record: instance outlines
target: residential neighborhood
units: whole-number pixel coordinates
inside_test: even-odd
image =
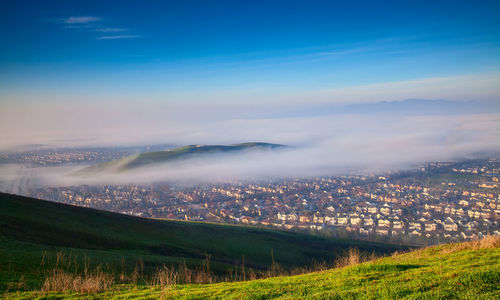
[[[254,182],[233,181],[216,184],[203,184],[184,186],[168,183],[160,183],[145,185],[90,185],[45,188],[32,191],[32,196],[44,199],[113,211],[142,217],[194,221],[204,221],[272,227],[287,230],[305,230],[327,235],[399,242],[432,243],[473,239],[492,234],[500,234],[500,162],[494,159],[459,162],[440,162],[419,166],[409,171],[390,171],[380,174],[277,180]]]

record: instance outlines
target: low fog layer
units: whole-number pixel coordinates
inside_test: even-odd
[[[133,118],[126,121],[139,127],[119,130],[117,123],[110,134],[108,127],[96,132],[91,144],[99,140],[100,145],[125,145],[145,141],[153,143],[191,144],[228,144],[242,142],[264,142],[286,144],[294,148],[278,151],[250,152],[238,155],[221,155],[204,157],[176,163],[168,163],[115,174],[108,173],[91,176],[74,176],[75,172],[85,166],[72,166],[35,168],[7,165],[0,166],[1,190],[12,190],[21,183],[20,179],[30,174],[30,185],[65,185],[113,183],[146,183],[158,181],[182,181],[190,183],[236,179],[256,179],[274,177],[298,177],[349,174],[365,174],[392,169],[405,169],[419,163],[482,156],[500,152],[500,114],[496,112],[486,113],[464,113],[455,114],[437,113],[401,114],[390,112],[373,114],[363,113],[342,113],[302,117],[240,118],[221,117],[222,109],[215,117],[204,116],[202,110],[192,112],[189,119],[183,121],[181,116],[160,122],[156,119],[150,120],[143,116],[139,118],[145,122],[142,126]],[[83,146],[87,140],[71,140],[66,138],[60,146]],[[110,137],[106,142],[104,132]],[[55,136],[45,136],[53,141]],[[76,130],[74,138],[80,137]]]
[[[429,130],[418,123],[427,116],[434,116],[437,123],[442,115],[446,124],[446,118],[454,117],[452,123],[445,127],[436,124],[439,130],[460,130],[460,126],[480,122],[483,114],[500,114],[500,102],[460,102],[428,100],[406,100],[400,101],[345,105],[296,103],[292,104],[210,104],[196,103],[176,104],[146,103],[142,105],[128,103],[104,104],[89,103],[84,105],[67,103],[47,106],[34,104],[28,106],[16,105],[3,107],[0,111],[0,152],[15,149],[28,145],[46,145],[52,147],[124,146],[150,144],[225,144],[252,141],[262,141],[291,144],[313,141],[334,136],[367,132],[375,125],[379,135],[394,127],[406,126],[409,135],[414,131]],[[474,115],[475,120],[467,118]],[[494,125],[495,129],[499,127],[498,123]]]

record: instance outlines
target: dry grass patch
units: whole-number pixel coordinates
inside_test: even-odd
[[[446,254],[464,250],[472,250],[487,249],[491,249],[500,247],[500,236],[487,236],[483,238],[467,242],[459,243],[453,243],[448,245],[441,250],[441,253]]]
[[[346,254],[346,255],[338,259],[335,263],[335,267],[337,268],[341,268],[349,266],[357,265],[365,262],[372,261],[378,258],[373,252],[371,255],[364,255],[356,248],[349,248],[349,249]]]
[[[96,269],[95,273],[83,275],[84,276],[72,274],[60,269],[53,269],[45,279],[42,287],[42,291],[54,291],[63,292],[70,291],[86,293],[96,293],[104,291],[113,285],[114,281],[112,276]]]
[[[178,272],[171,268],[164,266],[164,267],[158,270],[154,275],[152,279],[149,283],[149,285],[154,286],[158,286],[162,289],[166,288],[173,285],[177,284],[178,280]]]
[[[480,249],[495,248],[500,247],[500,236],[487,236],[482,239],[478,241],[477,240],[478,245],[478,249]]]

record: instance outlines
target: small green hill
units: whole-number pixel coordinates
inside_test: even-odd
[[[227,154],[231,153],[236,154],[238,153],[271,150],[287,148],[288,146],[279,144],[263,143],[254,142],[250,143],[244,143],[229,145],[191,145],[180,147],[170,150],[163,151],[147,152],[127,157],[121,159],[92,166],[79,171],[78,174],[92,174],[98,172],[120,172],[146,166],[195,158],[204,157],[208,157],[219,154]]]
[[[21,278],[27,282],[26,288],[31,289],[40,287],[47,268],[53,268],[60,254],[72,258],[71,267],[79,272],[84,264],[91,267],[102,266],[105,270],[115,274],[120,272],[131,273],[139,264],[142,273],[153,273],[160,265],[176,265],[182,263],[190,267],[201,266],[207,254],[210,256],[210,270],[216,274],[225,274],[244,260],[246,268],[257,270],[267,270],[274,261],[285,269],[310,266],[314,261],[334,261],[351,247],[356,247],[365,253],[386,254],[401,248],[397,246],[348,240],[332,239],[283,231],[237,226],[177,221],[157,220],[134,217],[18,196],[0,193],[0,291],[5,289]]]

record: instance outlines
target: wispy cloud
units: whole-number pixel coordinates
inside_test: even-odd
[[[95,16],[68,16],[70,17],[59,18],[58,23],[63,25],[64,28],[73,30],[81,32],[86,32],[90,33],[99,34],[96,38],[96,40],[106,40],[129,39],[139,38],[143,36],[133,34],[118,34],[121,33],[127,33],[130,29],[123,27],[113,26],[103,21],[103,18]]]
[[[106,33],[114,33],[127,31],[127,29],[125,28],[117,28],[107,27],[105,28],[97,28],[92,31]]]
[[[109,36],[103,36],[97,37],[97,40],[107,40],[124,39],[128,39],[139,38],[142,36],[136,35],[113,35]]]
[[[66,24],[84,24],[96,22],[101,20],[101,18],[93,16],[72,16],[65,18],[61,19],[62,22]]]

